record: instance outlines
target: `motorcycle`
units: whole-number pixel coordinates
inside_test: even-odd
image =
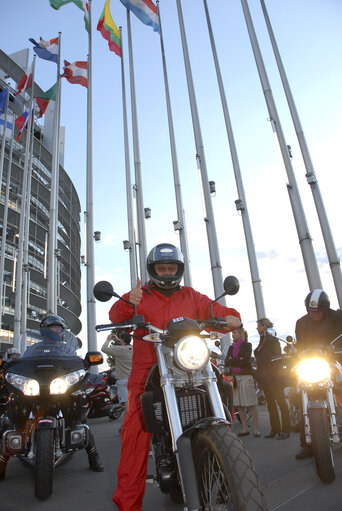
[[[6,413],[2,416],[0,425],[1,451],[5,458],[15,456],[34,468],[34,484],[36,497],[41,500],[47,499],[52,493],[54,468],[71,458],[72,454],[78,450],[87,447],[90,436],[88,425],[84,423],[86,418],[86,402],[85,389],[90,366],[103,363],[101,352],[88,352],[84,359],[78,356],[74,347],[77,343],[76,337],[66,331],[63,341],[50,340],[47,333],[43,338],[38,332],[27,332],[26,337],[32,344],[21,357],[7,364],[4,371],[4,381],[7,394]]]
[[[107,416],[112,420],[115,420],[119,418],[125,408],[124,404],[120,403],[117,394],[115,385],[109,386],[105,380],[103,374],[91,374],[88,379],[87,387],[85,391],[87,398],[87,416],[89,419]]]
[[[342,365],[336,360],[336,356],[342,354],[342,351],[336,349],[335,343],[342,338],[342,333],[326,346],[311,348],[299,352],[294,350],[291,362],[291,372],[296,378],[300,396],[304,423],[305,439],[307,443],[312,446],[317,473],[321,480],[326,483],[332,482],[335,478],[334,459],[332,445],[340,442],[339,430],[342,426],[342,398],[340,394],[342,387]]]
[[[203,321],[184,318],[175,318],[168,323],[167,330],[162,330],[145,321],[143,316],[136,316],[136,307],[132,304],[134,312],[131,320],[118,324],[98,325],[95,330],[102,331],[125,327],[129,331],[144,328],[149,332],[143,339],[154,344],[158,361],[150,371],[141,400],[146,429],[152,434],[152,450],[155,463],[155,473],[153,477],[163,493],[168,494],[173,501],[184,504],[184,510],[195,511],[234,509],[236,511],[265,510],[266,506],[260,483],[251,459],[245,447],[232,430],[232,422],[229,408],[223,405],[224,385],[220,385],[218,369],[210,363],[210,351],[206,342],[210,335],[202,332],[205,328],[222,329],[227,323],[218,317]],[[110,283],[102,281],[94,286],[94,296],[101,301],[107,301],[113,296],[127,301],[114,292]],[[238,292],[239,284],[235,277],[226,277],[224,284],[224,295]]]

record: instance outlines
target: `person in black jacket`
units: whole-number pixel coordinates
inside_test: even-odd
[[[251,366],[252,344],[248,341],[248,335],[242,326],[232,333],[233,343],[229,348],[225,362],[225,366],[230,368],[231,372],[235,378],[236,384],[234,396],[234,404],[238,409],[239,414],[241,421],[242,429],[237,436],[245,436],[249,435],[246,413],[246,407],[248,407],[253,421],[254,437],[260,437],[261,434],[258,428],[258,415],[256,406],[258,402],[253,375],[254,371]]]
[[[330,308],[330,301],[327,293],[320,289],[315,289],[308,294],[305,300],[305,306],[308,313],[297,320],[295,329],[296,337],[296,347],[297,351],[301,351],[307,348],[318,347],[325,347],[329,345],[332,340],[342,333],[342,312],[334,310]],[[303,459],[312,456],[312,447],[305,442],[304,423],[302,419],[300,433],[300,450],[295,454],[296,459]]]
[[[266,331],[269,328],[273,328],[273,323],[267,318],[262,318],[257,321],[257,327],[260,337],[260,341],[254,353],[257,363],[257,380],[260,388],[264,389],[270,420],[271,430],[269,434],[265,435],[265,438],[272,438],[276,436],[279,440],[286,439],[290,436],[290,423],[289,410],[285,398],[284,391],[284,387],[277,372],[276,365],[272,361],[273,357],[277,357],[281,355],[281,349],[279,340]],[[278,405],[281,413],[281,422],[279,416]]]

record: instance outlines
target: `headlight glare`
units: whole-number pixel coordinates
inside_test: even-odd
[[[6,380],[12,385],[21,391],[24,395],[29,396],[38,396],[40,393],[40,388],[39,384],[37,380],[13,373],[6,373]]]
[[[72,386],[79,382],[85,375],[85,370],[82,369],[65,375],[54,379],[50,384],[50,394],[54,395],[59,394],[63,394]]]
[[[178,365],[183,369],[187,371],[191,371],[200,369],[206,365],[209,360],[210,353],[207,345],[205,341],[199,337],[195,336],[188,336],[181,339],[177,343],[174,347],[174,351],[175,359]]]
[[[329,379],[331,374],[329,363],[325,360],[316,356],[315,358],[311,358],[300,361],[298,365],[296,370],[299,380],[305,383],[315,383]]]

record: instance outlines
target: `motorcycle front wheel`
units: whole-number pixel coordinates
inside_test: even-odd
[[[192,444],[201,504],[201,511],[263,511],[267,509],[260,483],[251,459],[242,443],[226,425],[219,425],[200,430],[194,435]]]
[[[108,417],[112,420],[117,420],[121,415],[124,409],[121,405],[113,405],[113,406],[108,412]]]
[[[40,500],[45,500],[52,494],[53,480],[54,458],[54,430],[50,429],[37,429],[35,436],[35,464],[34,468],[35,486],[35,496]]]
[[[320,408],[312,408],[308,410],[311,433],[313,451],[317,473],[321,480],[326,483],[331,483],[335,478],[334,460],[332,450],[330,435],[329,417],[326,409]]]

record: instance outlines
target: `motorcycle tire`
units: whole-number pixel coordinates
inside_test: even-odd
[[[35,496],[40,500],[46,500],[51,495],[53,486],[54,453],[54,430],[50,429],[37,429],[35,437],[35,463],[34,467],[35,487]]]
[[[326,483],[331,483],[335,478],[334,460],[333,455],[330,437],[330,433],[329,418],[326,409],[318,408],[312,408],[308,410],[311,433],[313,451],[317,473],[321,480]]]
[[[192,447],[197,476],[201,505],[201,511],[224,509],[234,509],[234,511],[266,511],[267,508],[259,480],[252,461],[244,446],[232,431],[224,425],[219,425],[200,430],[193,436]]]
[[[118,407],[116,404],[108,413],[108,417],[112,420],[117,420],[121,415],[124,409],[123,407]]]

